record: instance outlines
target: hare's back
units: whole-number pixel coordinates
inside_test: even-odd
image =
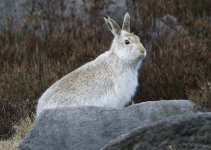
[[[85,65],[70,73],[65,76],[56,82],[50,87],[46,90],[46,91],[41,97],[39,101],[38,106],[39,108],[39,103],[43,105],[53,105],[56,107],[60,107],[84,105],[95,105],[102,97],[106,98],[106,95],[111,95],[114,90],[114,81],[110,75],[110,71],[106,70],[99,65],[90,63]]]

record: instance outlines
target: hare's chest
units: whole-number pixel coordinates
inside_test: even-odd
[[[124,105],[131,101],[131,99],[134,95],[136,91],[136,89],[138,85],[138,78],[136,73],[128,72],[126,73],[124,73],[119,76],[115,80],[115,91],[116,95],[119,99],[119,102],[123,105]]]

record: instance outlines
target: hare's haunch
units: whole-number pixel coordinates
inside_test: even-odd
[[[37,115],[42,111],[46,109],[50,109],[60,107],[94,106],[109,107],[122,108],[129,103],[132,97],[135,93],[138,82],[138,69],[139,69],[143,59],[146,57],[146,51],[140,41],[139,37],[130,32],[130,17],[127,12],[124,18],[122,30],[119,26],[115,21],[108,17],[104,17],[106,23],[110,31],[113,33],[114,37],[110,50],[107,51],[99,56],[94,60],[85,64],[74,71],[68,74],[56,82],[52,85],[45,91],[41,97],[38,102],[37,111]]]

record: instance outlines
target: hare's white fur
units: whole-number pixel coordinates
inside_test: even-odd
[[[131,99],[134,95],[138,84],[138,70],[144,57],[146,56],[146,50],[140,42],[139,38],[135,35],[129,32],[130,31],[128,26],[130,21],[129,14],[127,13],[124,20],[123,26],[123,30],[120,29],[118,25],[110,18],[106,17],[105,20],[109,28],[114,35],[114,39],[111,47],[109,51],[107,51],[99,56],[94,60],[80,67],[74,71],[68,74],[56,82],[50,87],[46,90],[39,100],[37,108],[37,116],[42,110],[60,107],[94,106],[111,107],[119,108],[123,108]],[[126,41],[130,41],[129,45]]]

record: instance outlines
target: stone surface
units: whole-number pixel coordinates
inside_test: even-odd
[[[9,17],[14,17],[16,21],[20,21],[30,12],[32,7],[32,3],[31,0],[1,0],[0,5],[0,24],[2,24],[8,16]],[[79,16],[77,16],[81,18],[85,21],[89,21],[86,19],[89,19],[86,11],[89,11],[95,2],[94,0],[85,1],[83,0],[64,0],[64,1],[66,8],[65,14],[68,15],[70,14],[70,8],[73,7],[74,7],[76,11]],[[113,18],[114,16],[114,19],[125,14],[126,10],[126,0],[110,0],[110,2],[105,8],[101,9],[100,15],[101,14],[103,17],[103,14],[112,15]],[[45,0],[37,0],[40,2],[45,5]],[[49,3],[48,0],[47,3]],[[107,2],[109,1],[104,1]]]
[[[117,139],[113,140],[106,146],[101,150],[211,150],[211,113],[197,113],[193,114],[185,115],[173,117],[159,121],[159,122],[137,128],[130,132],[126,134],[120,135]]]
[[[161,119],[162,118],[166,118],[172,116],[184,114],[188,114],[192,113],[192,102],[185,100],[166,100],[161,101],[151,102],[146,102],[130,106],[124,109],[118,109],[95,107],[62,108],[58,109],[47,110],[41,113],[39,117],[35,121],[35,122],[30,131],[25,138],[21,143],[19,147],[20,150],[44,150],[49,149],[53,150],[59,149],[61,150],[72,149],[76,150],[81,149],[93,149],[91,150],[99,149],[106,145],[110,141],[120,135],[128,132],[135,128],[140,127],[146,126]]]
[[[1,0],[0,5],[0,23],[4,22],[5,19],[9,17],[13,17],[18,20],[18,19],[22,18],[27,14],[29,10],[31,5],[30,0]]]
[[[152,22],[151,29],[151,33],[150,31],[153,40],[157,40],[158,39],[164,35],[168,37],[169,38],[174,38],[178,36],[183,32],[184,32],[184,30],[181,25],[179,25],[177,18],[173,16],[169,15],[165,15],[165,16],[158,18],[157,18],[153,21]]]
[[[94,23],[95,25],[102,24],[103,20],[103,15],[107,15],[119,23],[122,22],[123,17],[128,10],[131,16],[132,23],[135,23],[136,19],[134,13],[128,4],[127,0],[110,0],[98,2],[94,0],[85,1],[83,0],[64,0],[65,9],[63,14],[64,18],[60,17],[64,19],[61,23],[57,22],[57,26],[62,27],[70,23],[69,21],[71,14],[71,9],[74,8],[76,16],[82,21],[83,25],[90,25]],[[40,10],[48,10],[49,0],[37,0],[40,4],[36,4],[32,7],[32,1],[30,0],[1,0],[0,7],[1,11],[0,12],[0,25],[4,25],[5,21],[7,17],[12,17],[17,29],[21,27],[22,23],[28,20],[26,16],[32,12],[32,8],[35,12],[33,12],[33,16],[40,16],[42,11]],[[149,27],[149,34],[152,38],[154,42],[164,35],[170,38],[174,38],[181,34],[187,32],[179,24],[176,17],[167,14],[167,15],[162,16],[152,19],[151,25]],[[41,19],[40,23],[42,27],[42,32],[46,32],[49,28],[45,19]],[[60,14],[59,4],[56,8],[56,13]],[[101,16],[96,21],[93,15]],[[145,17],[140,14],[139,17]],[[93,10],[94,6],[97,9]],[[98,4],[97,8],[95,4]],[[30,23],[33,23],[32,19]],[[34,17],[29,17],[32,18]]]

